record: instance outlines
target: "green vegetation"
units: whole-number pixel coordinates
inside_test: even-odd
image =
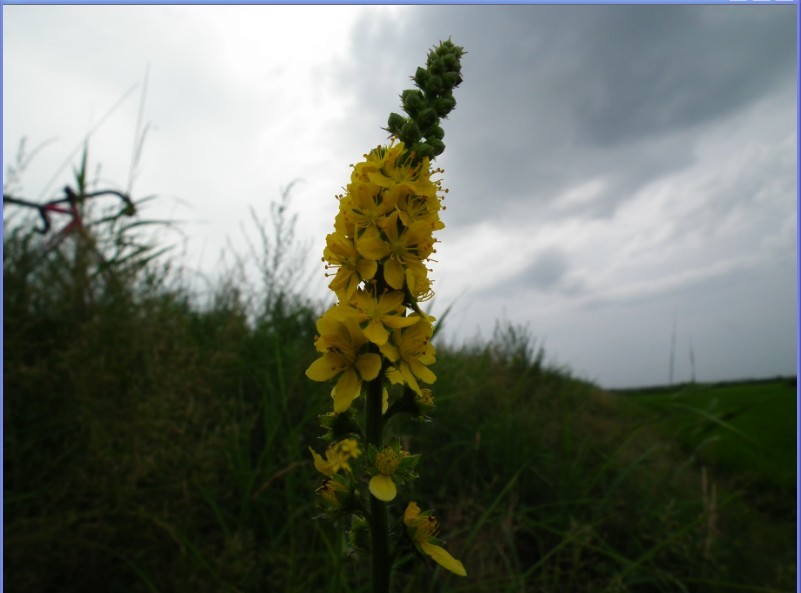
[[[658,415],[665,431],[675,436],[687,450],[697,453],[700,461],[738,475],[740,480],[763,484],[770,488],[794,490],[796,485],[796,379],[783,379],[704,385],[687,384],[662,393],[634,393],[636,403],[643,405]]]
[[[316,416],[329,410],[329,386],[308,381],[303,372],[314,358],[314,321],[322,310],[288,281],[287,262],[293,261],[292,222],[285,207],[275,207],[272,228],[256,221],[260,239],[248,259],[259,263],[258,281],[249,285],[234,268],[201,304],[176,270],[152,256],[159,248],[142,246],[133,224],[111,212],[46,254],[41,251],[40,237],[20,223],[4,233],[4,586],[7,591],[222,592],[368,592],[369,578],[363,563],[350,558],[339,527],[318,519],[313,489],[318,480],[308,450],[320,433]],[[401,440],[411,437],[427,459],[410,495],[437,509],[451,551],[465,563],[469,576],[463,580],[437,568],[427,571],[408,560],[400,565],[394,583],[396,592],[656,592],[793,591],[795,586],[794,441],[794,393],[778,384],[755,387],[694,387],[676,393],[634,396],[610,394],[543,363],[543,353],[525,330],[500,324],[489,342],[438,346],[435,419],[424,429],[410,421],[390,425]]]

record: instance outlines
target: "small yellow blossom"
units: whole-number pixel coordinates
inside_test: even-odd
[[[424,158],[416,165],[410,165],[408,159],[402,158],[406,147],[400,142],[387,148],[381,162],[376,161],[358,170],[360,174],[365,174],[370,181],[384,188],[390,188],[399,186],[420,195],[436,195],[437,187],[430,179],[430,173],[429,158]]]
[[[342,373],[332,393],[334,400],[334,412],[343,413],[360,394],[363,381],[371,381],[377,377],[381,367],[381,357],[375,353],[366,353],[361,350],[367,339],[354,320],[343,318],[336,305],[325,313],[317,322],[317,328],[320,333],[315,343],[315,348],[324,355],[311,364],[306,372],[307,377],[316,381],[326,381]]]
[[[359,181],[351,183],[348,187],[347,201],[340,201],[340,210],[346,223],[352,225],[354,229],[364,229],[377,224],[390,213],[394,210],[397,199],[394,193],[389,192],[370,182]]]
[[[330,289],[334,291],[341,300],[347,301],[357,289],[362,280],[371,280],[377,271],[377,265],[376,261],[362,257],[357,250],[353,240],[338,232],[330,234],[326,237],[326,246],[323,257],[324,261],[329,262],[325,269],[333,269],[337,270],[334,278],[329,285]]]
[[[394,291],[382,294],[377,300],[367,291],[359,290],[354,295],[352,300],[353,306],[343,307],[343,314],[357,320],[360,324],[366,337],[372,342],[380,346],[386,343],[389,337],[388,329],[397,329],[410,326],[418,321],[418,317],[404,317],[406,309],[403,303],[403,293],[399,291]],[[361,325],[366,321],[367,325]]]
[[[371,493],[380,500],[388,502],[394,499],[397,494],[397,487],[392,477],[397,470],[400,463],[404,456],[409,454],[403,451],[397,452],[391,447],[387,447],[376,453],[375,459],[375,467],[379,472],[371,478],[368,486]]]
[[[435,350],[430,341],[433,334],[433,328],[428,318],[421,318],[420,322],[402,330],[395,330],[392,334],[392,340],[381,346],[379,351],[396,366],[387,370],[387,376],[395,384],[406,384],[418,394],[422,395],[422,390],[417,379],[429,384],[436,382],[436,376],[426,365],[432,364],[436,361]]]
[[[356,243],[358,253],[368,259],[378,261],[386,259],[383,264],[384,279],[392,289],[402,290],[405,282],[410,290],[414,290],[414,274],[426,274],[427,270],[422,262],[429,257],[433,251],[432,227],[424,221],[417,221],[407,228],[399,224],[399,212],[395,211],[381,222],[382,235],[375,227],[369,227]]]

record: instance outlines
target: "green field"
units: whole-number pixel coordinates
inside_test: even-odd
[[[796,463],[797,393],[795,377],[783,379],[735,382],[716,384],[683,385],[676,388],[660,388],[638,392],[634,390],[624,393],[658,416],[657,422],[662,429],[698,455],[699,460],[736,475],[739,479],[765,483],[777,488],[794,490],[796,483]]]
[[[342,524],[321,519],[315,489],[320,483],[307,448],[320,447],[318,417],[330,409],[330,386],[309,381],[303,373],[314,358],[314,323],[322,308],[293,287],[292,246],[266,233],[258,283],[244,283],[240,268],[232,268],[202,301],[187,288],[180,271],[149,257],[159,248],[136,243],[118,216],[90,228],[90,234],[42,256],[38,236],[23,225],[4,232],[4,590],[14,592],[60,591],[235,593],[368,593],[369,577],[363,553],[349,553]],[[535,338],[523,329],[500,324],[490,340],[466,344],[437,343],[434,419],[427,424],[394,417],[388,430],[422,454],[418,479],[402,489],[399,497],[437,510],[450,551],[466,565],[467,579],[403,558],[393,580],[394,592],[513,593],[789,592],[795,590],[795,387],[783,381],[724,386],[702,385],[649,393],[610,393],[547,364]],[[272,258],[276,244],[283,244],[282,257]]]

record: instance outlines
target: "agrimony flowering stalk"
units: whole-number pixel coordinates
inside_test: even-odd
[[[403,498],[403,486],[417,477],[415,470],[421,456],[403,449],[399,442],[384,443],[384,429],[388,420],[403,414],[426,421],[435,404],[430,386],[437,378],[431,367],[437,359],[432,342],[434,318],[421,311],[420,304],[434,296],[428,266],[435,251],[435,232],[445,227],[439,218],[445,191],[430,162],[445,149],[440,121],[455,107],[452,90],[462,82],[460,60],[465,51],[448,40],[429,52],[426,68],[420,67],[412,78],[418,88],[401,93],[401,103],[407,115],[390,114],[387,129],[391,135],[390,144],[372,149],[353,169],[345,194],[338,196],[339,209],[334,222],[334,232],[327,236],[323,259],[337,302],[318,319],[315,346],[320,355],[305,372],[312,381],[332,381],[332,411],[320,419],[328,445],[323,453],[311,450],[315,468],[323,475],[321,484],[316,490],[327,513],[335,517],[351,515],[351,543],[370,547],[373,593],[388,593],[392,562],[404,552],[425,554],[453,573],[466,577],[466,570],[437,540],[438,524],[430,512],[422,512],[415,501],[407,501],[396,514],[397,524],[389,525],[387,505]]]

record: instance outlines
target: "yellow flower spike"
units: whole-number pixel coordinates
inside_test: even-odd
[[[457,575],[466,577],[467,573],[462,563],[456,559],[442,547],[436,543],[436,536],[439,530],[438,521],[428,512],[422,513],[418,505],[414,502],[410,502],[404,513],[404,523],[407,529],[407,533],[417,549],[427,555],[444,568]]]

